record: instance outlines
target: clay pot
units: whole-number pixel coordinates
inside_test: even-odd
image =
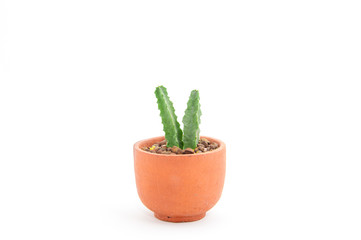
[[[184,222],[195,221],[203,218],[208,210],[212,208],[217,202],[221,195],[224,183],[226,163],[226,149],[225,145],[222,141],[208,137],[204,137],[219,144],[219,148],[213,151],[197,154],[165,155],[147,152],[140,149],[145,146],[148,147],[165,139],[162,137],[156,137],[140,141],[134,144],[134,162],[136,182],[138,194],[144,205],[151,210],[158,219],[171,222]]]

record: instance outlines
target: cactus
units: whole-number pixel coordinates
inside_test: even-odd
[[[176,146],[184,149],[189,148],[196,149],[199,139],[199,135],[200,131],[199,126],[201,113],[199,99],[199,93],[197,90],[193,90],[190,95],[184,117],[183,116],[184,132],[184,136],[183,134],[176,116],[173,104],[169,99],[167,91],[165,87],[161,86],[156,88],[155,93],[157,100],[158,107],[160,111],[160,115],[162,119],[163,129],[165,133],[165,137],[167,141],[167,147],[171,147]]]
[[[200,108],[199,97],[199,93],[197,90],[193,90],[190,95],[187,105],[187,109],[185,110],[185,114],[183,118],[184,129],[183,130],[184,134],[183,136],[184,148],[192,148],[192,149],[196,148],[199,140],[199,136],[200,130],[199,128],[201,112]]]
[[[156,88],[155,93],[157,100],[158,107],[160,111],[160,115],[162,119],[163,127],[163,129],[165,133],[165,137],[167,141],[167,147],[171,147],[176,146],[182,148],[183,148],[182,133],[179,122],[177,121],[177,117],[172,103],[169,98],[168,95],[166,88],[162,86],[160,86]]]

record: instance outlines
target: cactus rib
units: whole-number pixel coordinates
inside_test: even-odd
[[[201,112],[200,108],[199,97],[199,93],[197,90],[193,90],[190,95],[187,105],[187,109],[185,110],[185,114],[183,118],[184,130],[183,128],[184,133],[183,137],[184,149],[187,148],[192,148],[192,149],[196,148],[199,140],[199,136],[200,130],[199,128]]]
[[[163,129],[165,133],[165,137],[167,141],[167,147],[171,147],[176,146],[182,148],[183,148],[182,133],[179,122],[178,123],[177,118],[173,105],[168,96],[167,90],[164,86],[160,86],[156,88],[155,93],[157,99],[158,109],[160,110],[160,114],[162,121],[163,125]]]

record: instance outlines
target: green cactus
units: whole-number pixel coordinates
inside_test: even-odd
[[[193,90],[190,95],[184,117],[183,116],[184,132],[184,136],[183,134],[176,116],[173,104],[169,99],[167,91],[165,87],[161,86],[156,88],[155,93],[157,100],[158,107],[160,111],[160,115],[162,119],[163,129],[165,133],[165,137],[167,141],[167,147],[171,147],[176,146],[184,149],[189,148],[196,149],[199,139],[199,135],[200,131],[199,126],[201,113],[199,99],[199,93],[197,90]]]
[[[160,111],[160,115],[162,119],[163,127],[163,129],[165,133],[165,137],[167,141],[167,147],[171,147],[176,146],[182,148],[183,148],[182,134],[182,130],[180,129],[180,125],[175,114],[175,111],[173,105],[168,96],[168,94],[166,88],[162,86],[160,86],[156,88],[155,93],[157,100],[158,107]]]
[[[199,128],[201,112],[200,108],[199,97],[199,93],[197,90],[193,90],[190,95],[187,105],[187,109],[185,110],[185,114],[183,118],[184,130],[183,140],[184,144],[184,148],[192,148],[192,149],[196,148],[199,140],[199,136],[200,130]]]

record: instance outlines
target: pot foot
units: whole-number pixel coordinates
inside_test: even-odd
[[[185,216],[170,216],[154,213],[154,216],[158,219],[163,221],[172,222],[190,222],[199,220],[205,217],[206,213],[200,214],[201,215]]]

